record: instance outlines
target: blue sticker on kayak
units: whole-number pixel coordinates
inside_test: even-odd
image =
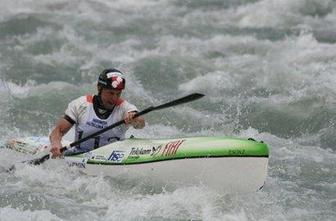
[[[123,159],[125,154],[125,151],[122,151],[114,150],[111,154],[109,158],[107,159],[114,162],[118,162],[118,163],[122,162]]]

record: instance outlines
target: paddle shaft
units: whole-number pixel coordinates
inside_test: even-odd
[[[172,101],[158,106],[152,106],[145,109],[137,113],[132,117],[135,118],[148,113],[155,110],[158,110],[170,107],[189,102],[196,100],[203,97],[205,95],[197,93],[194,93],[189,95]],[[121,120],[107,127],[92,134],[88,136],[78,140],[72,143],[68,146],[62,147],[60,150],[61,153],[71,147],[76,146],[81,143],[86,141],[99,135],[107,131],[112,129],[125,123],[125,120]],[[50,158],[50,154],[48,154],[40,158],[28,161],[29,164],[38,165],[42,163]],[[100,147],[98,147],[93,148],[96,149]]]

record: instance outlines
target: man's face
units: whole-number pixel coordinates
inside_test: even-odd
[[[119,99],[121,95],[122,91],[122,90],[113,89],[109,89],[103,88],[101,91],[101,99],[103,104],[106,109],[112,109]]]

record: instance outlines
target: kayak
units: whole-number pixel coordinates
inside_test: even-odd
[[[101,175],[125,179],[145,180],[153,184],[167,187],[190,186],[199,185],[216,190],[228,192],[247,192],[256,191],[262,188],[266,179],[269,156],[268,146],[263,142],[250,139],[219,136],[217,137],[190,137],[170,139],[152,139],[130,138],[104,146],[86,153],[63,157],[71,164],[80,167],[83,172],[89,175]],[[49,142],[47,137],[26,137],[24,138],[14,139],[6,143],[6,147],[20,152],[38,155],[49,150]],[[71,142],[63,141],[64,146]]]

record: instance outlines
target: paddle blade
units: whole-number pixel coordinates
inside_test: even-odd
[[[27,163],[33,165],[39,165],[41,164],[50,158],[50,155],[48,154],[46,155],[43,156],[43,157],[35,159],[24,161],[21,163]],[[6,170],[6,172],[10,173],[14,172],[16,168],[15,165],[12,165],[11,167]]]
[[[201,98],[206,95],[198,93],[194,93],[187,96],[181,98],[164,104],[154,107],[155,111],[156,110],[162,109],[174,106],[185,103],[190,102]]]
[[[50,158],[50,155],[48,154],[46,155],[43,156],[43,157],[31,160],[24,162],[32,165],[39,165],[41,164]]]

